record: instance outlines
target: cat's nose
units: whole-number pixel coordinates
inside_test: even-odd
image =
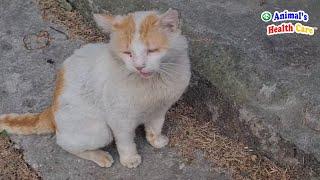
[[[144,67],[145,66],[142,66],[138,67],[134,67],[139,71],[141,71]]]

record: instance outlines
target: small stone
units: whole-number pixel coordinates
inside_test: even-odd
[[[70,3],[69,3],[65,0],[59,0],[60,6],[66,10],[67,11],[72,11],[73,8]]]
[[[257,156],[256,155],[252,155],[251,158],[251,160],[255,162],[257,160]]]
[[[185,166],[185,164],[183,163],[179,165],[179,169],[182,170]]]

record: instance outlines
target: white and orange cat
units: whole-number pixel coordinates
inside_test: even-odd
[[[0,116],[0,131],[5,129],[8,133],[29,134],[56,133],[57,144],[67,151],[81,158],[93,161],[102,167],[110,167],[114,160],[109,153],[99,149],[115,140],[120,157],[121,164],[129,168],[137,167],[141,162],[141,157],[137,151],[134,139],[136,127],[143,123],[145,127],[147,140],[153,147],[158,148],[164,147],[169,141],[165,135],[160,133],[165,119],[165,115],[170,106],[178,100],[188,85],[191,73],[186,40],[179,28],[179,19],[177,10],[170,9],[162,15],[156,11],[137,12],[121,16],[111,16],[96,14],[94,18],[98,26],[105,32],[110,33],[110,42],[106,44],[89,44],[75,51],[73,55],[66,60],[58,73],[52,105],[43,112],[36,114],[8,114]]]

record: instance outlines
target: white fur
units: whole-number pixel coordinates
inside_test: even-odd
[[[141,162],[141,158],[137,152],[134,141],[135,129],[139,124],[145,124],[146,128],[156,133],[160,137],[156,141],[155,146],[162,147],[168,142],[165,136],[161,135],[161,131],[166,113],[170,106],[178,100],[188,85],[190,77],[190,68],[187,50],[187,43],[185,38],[178,32],[172,34],[170,38],[170,48],[156,60],[157,64],[147,66],[155,73],[152,77],[147,79],[143,78],[131,67],[126,64],[125,60],[118,56],[113,48],[112,44],[89,44],[76,51],[63,63],[65,85],[62,94],[59,98],[60,107],[55,116],[57,127],[57,143],[66,150],[73,153],[80,153],[89,150],[94,150],[103,147],[111,142],[115,138],[120,158],[121,163],[128,167],[135,167]],[[162,63],[166,68],[165,72],[160,69]]]

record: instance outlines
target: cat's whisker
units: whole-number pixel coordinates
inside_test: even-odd
[[[163,62],[165,63],[161,63],[161,65],[172,65],[183,66],[187,67],[188,66],[184,64],[172,63],[167,63]]]
[[[171,80],[175,79],[174,78],[174,76],[169,72],[163,69],[160,69],[160,72],[162,72],[164,76],[167,80],[169,80],[168,78],[171,78],[170,79]],[[168,77],[167,79],[166,77]]]
[[[174,67],[180,67],[178,68],[183,67],[187,68],[190,66],[186,65],[173,63],[161,63],[160,66]]]
[[[168,72],[164,69],[160,69],[159,73],[160,71],[160,75],[162,72],[162,75],[170,75],[169,72]]]
[[[177,72],[175,73],[180,73],[180,71],[177,71],[176,68],[168,67],[161,67],[161,69],[163,69],[167,70],[171,72],[175,72],[173,73]]]
[[[169,73],[174,73],[176,75],[181,75],[181,72],[174,70],[176,69],[165,67],[160,68],[163,70],[165,70]]]
[[[169,70],[178,71],[183,71],[183,69],[189,69],[188,66],[178,66],[166,65],[162,65],[161,64],[160,69],[162,68],[163,69],[164,68]]]
[[[165,76],[167,80],[169,77],[171,81],[172,80],[176,79],[175,75],[176,77],[176,75],[164,70],[162,70],[164,78]]]

